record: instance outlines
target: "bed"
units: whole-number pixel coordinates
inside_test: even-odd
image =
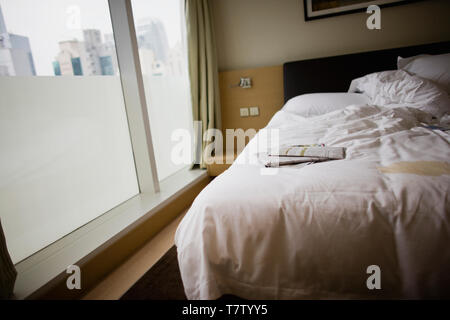
[[[450,52],[449,42],[285,63],[284,67],[285,105],[246,147],[229,169],[215,179],[198,195],[177,230],[175,238],[181,275],[188,299],[216,299],[227,293],[246,299],[297,299],[450,298],[450,292],[450,179],[450,138],[448,132],[431,127],[445,117],[443,112],[435,117],[422,108],[433,104],[413,99],[428,99],[431,95],[417,96],[417,86],[407,87],[410,81],[421,81],[403,71],[380,72],[397,69],[397,56],[406,58],[423,53],[437,55]],[[269,140],[274,129],[283,144],[322,144],[346,148],[346,159],[308,165],[265,168],[260,156],[270,147]],[[365,93],[371,101],[336,107],[340,100],[339,96],[318,96],[334,101],[332,107],[325,112],[317,105],[307,110],[302,107],[309,94],[318,93],[347,92],[351,88],[354,95]],[[379,282],[376,288],[369,285],[373,265],[378,268]],[[384,90],[385,80],[394,77],[397,85],[390,84]],[[403,102],[396,104],[389,100],[397,97]],[[444,100],[443,90],[434,88]]]

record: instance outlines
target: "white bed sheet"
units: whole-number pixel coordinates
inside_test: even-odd
[[[391,108],[367,106],[352,106],[316,117],[306,118],[281,110],[273,117],[266,130],[278,128],[282,143],[302,144],[319,143],[347,148],[346,159],[315,164],[300,168],[274,168],[273,174],[261,174],[264,166],[257,161],[256,144],[262,141],[263,133],[259,132],[229,169],[210,183],[197,197],[178,228],[175,239],[181,275],[188,299],[215,299],[224,294],[232,294],[249,299],[354,298],[424,298],[449,297],[450,289],[450,192],[449,160],[450,156],[450,139],[447,133],[426,129],[418,124],[428,116],[419,110],[405,107]],[[378,265],[381,270],[381,290],[369,290],[365,284],[369,275],[365,272],[369,265]]]

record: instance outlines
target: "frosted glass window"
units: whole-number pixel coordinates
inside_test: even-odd
[[[15,264],[127,200],[138,194],[139,190],[120,79],[114,62],[116,58],[115,52],[100,45],[113,36],[107,0],[86,1],[76,0],[0,0],[1,11],[0,26],[0,115],[0,214],[10,254]],[[87,49],[84,53],[76,50]],[[15,60],[23,61],[16,65]],[[95,51],[102,48],[107,51]]]

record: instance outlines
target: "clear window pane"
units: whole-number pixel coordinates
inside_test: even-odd
[[[118,73],[118,69],[111,23],[106,0],[44,0],[40,1],[26,0],[0,0],[3,13],[0,19],[0,75],[21,76],[81,75],[85,76],[104,75],[113,75]]]
[[[160,181],[186,166],[186,164],[175,164],[171,158],[171,149],[177,143],[171,140],[173,130],[184,129],[192,133],[192,116],[187,61],[187,53],[184,28],[184,19],[183,6],[184,0],[132,0],[133,12],[141,66],[144,82],[145,92],[158,174]]]
[[[2,15],[0,19],[0,29],[2,40],[0,47],[0,111],[0,215],[7,240],[8,247],[14,262],[18,262],[71,232],[139,193],[120,79],[118,75],[109,10],[107,0],[0,0]]]

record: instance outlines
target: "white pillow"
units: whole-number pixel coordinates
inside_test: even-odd
[[[404,70],[413,75],[432,81],[443,89],[450,95],[450,53],[446,54],[436,55],[420,55],[407,58],[398,57],[397,64],[398,69]]]
[[[350,85],[349,92],[363,92],[369,96],[371,104],[383,106],[397,106],[399,105],[416,108],[429,113],[436,117],[442,116],[450,111],[450,99],[446,93],[430,81],[410,74],[402,70],[393,70],[373,73],[360,78],[354,79]]]
[[[305,117],[311,117],[342,109],[349,105],[364,105],[368,103],[369,99],[366,95],[355,93],[315,93],[311,94],[304,94],[290,99],[284,106],[282,110]]]

